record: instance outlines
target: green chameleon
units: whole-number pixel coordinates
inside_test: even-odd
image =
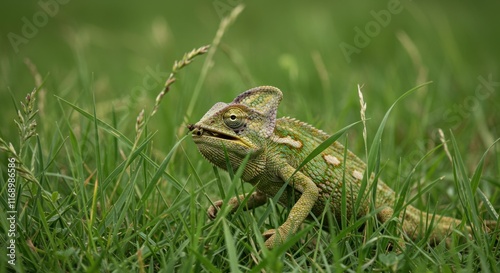
[[[229,104],[218,102],[196,124],[188,125],[194,141],[202,155],[209,161],[219,168],[226,169],[226,158],[228,158],[233,168],[237,169],[248,154],[250,156],[242,175],[243,180],[257,187],[248,199],[245,209],[251,209],[265,204],[268,198],[274,197],[283,185],[288,182],[287,188],[279,198],[279,203],[285,206],[292,204],[287,220],[276,229],[267,230],[263,235],[266,239],[265,244],[267,248],[272,248],[283,243],[289,235],[297,232],[302,222],[313,214],[318,217],[323,213],[325,205],[328,201],[337,221],[341,222],[342,183],[346,183],[345,191],[349,198],[345,198],[347,211],[346,220],[352,216],[361,217],[369,212],[370,208],[369,198],[365,198],[356,212],[353,202],[360,193],[361,182],[367,165],[349,150],[344,163],[345,148],[337,141],[296,172],[296,168],[315,148],[329,137],[326,133],[298,120],[287,117],[276,119],[277,109],[283,95],[279,89],[269,86],[261,86],[249,90],[239,95]],[[429,238],[434,244],[444,239],[461,221],[450,217],[427,214],[408,204],[405,212],[398,215],[402,224],[402,230],[413,240],[423,237],[423,226],[432,222],[435,224]],[[380,210],[377,215],[378,221],[385,222],[394,217],[395,192],[380,180],[376,187],[377,192],[374,208]],[[220,200],[208,209],[208,216],[213,219],[224,202]],[[236,211],[244,196],[230,198],[229,204],[232,212]],[[488,221],[487,226],[495,226],[496,222]]]

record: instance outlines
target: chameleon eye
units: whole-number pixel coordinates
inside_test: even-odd
[[[237,129],[244,125],[246,116],[245,111],[244,113],[241,109],[235,108],[231,108],[226,111],[223,116],[223,120],[226,125],[232,129]]]

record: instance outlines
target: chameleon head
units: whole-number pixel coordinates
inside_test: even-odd
[[[227,156],[234,169],[238,168],[242,160],[249,154],[253,158],[259,158],[255,163],[262,166],[265,162],[265,158],[261,158],[266,153],[262,153],[265,149],[265,140],[272,135],[276,124],[276,116],[277,108],[282,97],[282,93],[279,89],[269,86],[261,86],[249,90],[241,94],[237,97],[229,104],[220,102],[215,104],[196,124],[188,125],[194,141],[202,155],[215,165],[226,170],[226,160],[225,151],[227,152]],[[253,173],[258,173],[258,170],[249,170]],[[247,173],[247,178],[251,179],[248,172]]]

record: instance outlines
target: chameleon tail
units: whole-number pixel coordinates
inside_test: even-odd
[[[461,231],[466,235],[471,236],[472,230],[470,226],[463,224],[461,220],[454,218],[436,214],[428,214],[412,206],[408,206],[405,214],[402,214],[403,222],[403,229],[408,236],[414,241],[423,238],[426,234],[431,226],[431,231],[429,235],[429,241],[431,245],[436,245],[445,239],[447,244],[449,244],[449,235],[455,230]],[[492,220],[486,220],[482,222],[487,232],[490,232],[497,228],[497,222]]]

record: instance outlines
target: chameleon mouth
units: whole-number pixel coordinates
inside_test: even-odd
[[[217,131],[204,128],[191,124],[188,127],[192,134],[192,136],[199,137],[210,137],[227,140],[232,141],[241,141],[241,139],[237,137],[220,132]]]

